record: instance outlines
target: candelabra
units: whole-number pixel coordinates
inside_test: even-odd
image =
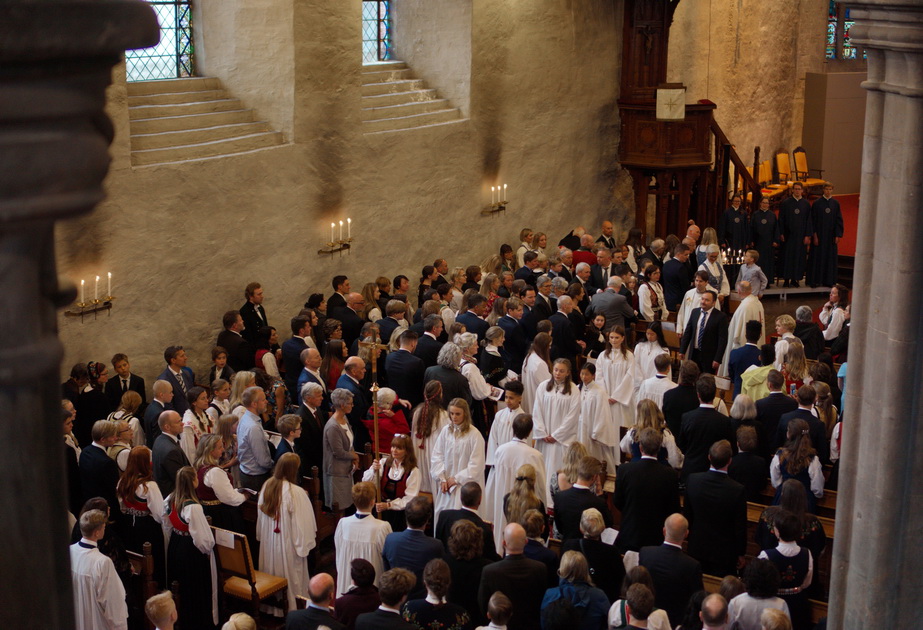
[[[82,322],[84,316],[92,314],[96,318],[99,312],[106,311],[108,315],[113,306],[112,303],[115,298],[112,294],[112,272],[107,273],[107,295],[101,298],[99,296],[99,285],[100,277],[96,276],[95,281],[94,296],[92,300],[88,300],[85,295],[85,280],[81,280],[80,293],[80,301],[75,303],[76,309],[70,310],[66,310],[63,314],[67,317],[80,317]]]
[[[330,239],[325,246],[318,250],[318,255],[327,254],[333,254],[338,252],[342,255],[343,250],[349,253],[352,241],[351,232],[351,218],[347,218],[346,222],[347,232],[345,238],[343,233],[344,223],[341,219],[339,222],[339,239],[335,235],[336,223],[331,222],[330,227]]]
[[[482,210],[481,213],[486,215],[499,213],[506,210],[508,204],[507,193],[507,185],[491,186],[491,204]]]

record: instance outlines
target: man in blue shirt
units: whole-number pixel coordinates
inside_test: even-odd
[[[261,414],[265,412],[267,407],[267,401],[264,391],[258,387],[249,387],[242,393],[241,402],[246,410],[240,420],[238,427],[238,458],[240,469],[241,486],[259,492],[263,484],[270,476],[273,464],[268,441],[262,427]]]

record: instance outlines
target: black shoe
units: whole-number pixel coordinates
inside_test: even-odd
[[[800,288],[800,285],[798,281],[792,281],[792,287],[795,288]]]
[[[790,284],[788,280],[787,280],[782,284],[783,288],[789,288],[790,286]]]

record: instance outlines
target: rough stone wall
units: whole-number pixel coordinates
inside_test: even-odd
[[[824,39],[827,3],[822,0],[796,0],[789,2],[764,2],[760,0],[686,0],[678,5],[671,30],[668,81],[683,82],[687,87],[687,103],[708,98],[718,105],[715,117],[747,165],[752,165],[754,146],[761,146],[761,160],[770,159],[776,151],[783,149],[790,151],[801,143],[804,100],[804,78],[806,73],[823,71]]]
[[[268,317],[286,339],[289,319],[312,291],[330,292],[329,277],[345,271],[356,288],[380,275],[407,274],[415,288],[421,267],[444,255],[452,266],[479,263],[503,242],[514,244],[523,225],[547,232],[552,244],[578,223],[594,230],[606,216],[626,227],[630,218],[630,181],[617,165],[618,120],[616,107],[621,17],[615,3],[576,0],[566,3],[472,2],[471,118],[459,124],[369,136],[361,134],[360,0],[260,0],[258,5],[228,2],[219,7],[204,0],[198,27],[206,33],[198,48],[208,68],[257,112],[285,111],[285,94],[292,93],[290,144],[226,158],[135,168],[130,167],[124,70],[116,71],[108,109],[117,129],[107,199],[92,216],[58,225],[58,249],[61,273],[77,281],[112,270],[116,303],[111,315],[83,321],[60,317],[61,335],[67,349],[64,370],[76,361],[108,360],[114,352],[126,352],[149,386],[163,368],[162,349],[177,342],[188,349],[192,369],[204,376],[223,311],[242,305],[244,284],[255,279],[264,285]],[[320,256],[316,252],[328,238],[330,220],[353,217],[354,248],[349,256]],[[509,183],[511,205],[503,216],[481,216],[492,181]],[[249,9],[255,6],[278,21],[257,19]],[[221,59],[204,49],[218,45]]]

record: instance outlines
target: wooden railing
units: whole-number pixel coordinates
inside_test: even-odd
[[[707,204],[707,216],[700,219],[699,224],[706,226],[716,226],[721,212],[729,205],[728,191],[739,192],[752,210],[757,207],[762,196],[762,189],[759,181],[760,149],[757,145],[754,150],[753,175],[747,170],[746,165],[717,122],[713,117],[710,128],[714,136],[714,168],[711,175]],[[750,194],[749,205],[746,198]],[[739,186],[742,179],[742,188]]]

